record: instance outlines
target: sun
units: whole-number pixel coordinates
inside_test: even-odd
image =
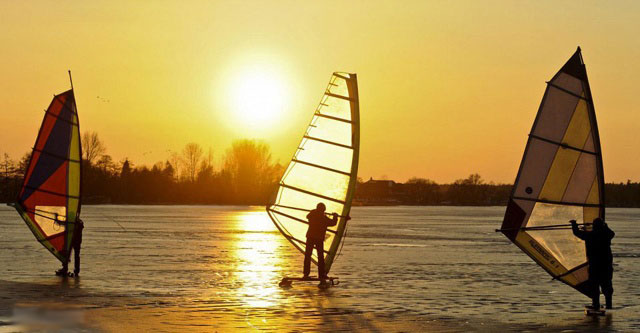
[[[252,129],[263,129],[277,122],[281,117],[287,103],[288,93],[286,85],[278,73],[269,69],[251,68],[234,75],[229,86],[230,90],[229,95],[230,111],[233,112],[235,120],[240,123],[241,127]]]

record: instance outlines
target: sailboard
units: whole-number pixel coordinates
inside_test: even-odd
[[[37,240],[59,260],[63,262],[67,261],[73,239],[75,223],[79,217],[81,206],[81,166],[82,162],[81,143],[79,128],[79,122],[73,88],[69,90],[54,96],[45,114],[33,148],[20,191],[16,200],[12,205],[18,212]]]
[[[588,79],[580,48],[572,56],[547,84],[546,90],[530,133],[516,180],[508,204],[500,231],[555,279],[559,280],[588,296],[588,266],[584,242],[573,235],[568,220],[575,220],[588,228],[594,219],[605,216],[604,179],[601,148],[594,107]]]
[[[325,204],[327,213],[336,212],[339,216],[337,225],[328,228],[324,242],[324,252],[325,270],[327,274],[335,260],[345,236],[346,228],[356,184],[359,156],[360,130],[357,75],[348,73],[333,73],[326,89],[307,129],[280,181],[276,192],[266,209],[269,216],[279,231],[295,248],[304,253],[306,244],[306,234],[308,227],[306,216],[320,202]],[[317,264],[317,251],[313,251],[312,261]]]

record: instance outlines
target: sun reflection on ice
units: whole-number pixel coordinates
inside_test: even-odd
[[[237,259],[238,265],[236,275],[242,286],[239,291],[243,302],[251,307],[262,308],[278,306],[284,299],[280,289],[277,285],[277,281],[282,277],[284,260],[281,251],[283,240],[276,230],[265,211],[254,211],[252,212],[243,212],[237,216],[238,230],[244,230],[238,236],[235,246],[234,254]]]

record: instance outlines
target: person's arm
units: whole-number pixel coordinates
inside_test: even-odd
[[[579,230],[577,223],[575,220],[570,220],[571,225],[573,233],[575,236],[583,240],[585,240],[586,236],[586,232],[582,230]]]
[[[333,217],[333,219],[328,219],[327,217],[328,222],[327,225],[330,226],[335,226],[337,224],[338,220],[338,214],[334,212],[332,215]]]

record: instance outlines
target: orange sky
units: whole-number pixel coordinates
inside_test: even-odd
[[[68,89],[67,69],[72,69],[82,130],[97,130],[115,161],[127,157],[140,164],[153,164],[192,141],[211,148],[218,163],[234,138],[259,138],[270,144],[277,159],[286,164],[302,136],[333,70],[359,73],[362,143],[359,175],[364,178],[384,176],[402,181],[414,175],[448,183],[476,171],[489,181],[513,182],[528,133],[548,81],[580,44],[587,67],[600,128],[606,181],[639,180],[640,160],[640,117],[634,97],[640,84],[640,3],[632,1],[589,2],[527,1],[334,1],[312,2],[286,1],[153,1],[153,7],[142,1],[76,1],[0,1],[0,100],[0,150],[18,158],[31,147],[51,95]],[[233,81],[251,71],[271,73],[281,88],[281,110],[272,120],[243,126],[230,91]]]

